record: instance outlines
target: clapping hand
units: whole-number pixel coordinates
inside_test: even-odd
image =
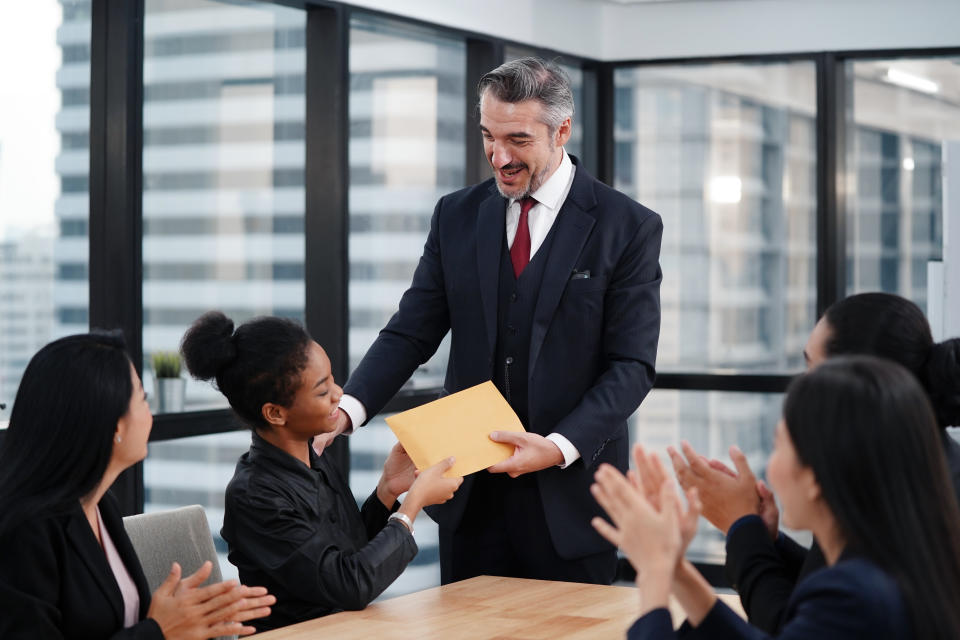
[[[247,635],[255,632],[255,628],[242,624],[247,621],[268,615],[275,598],[262,587],[248,587],[231,580],[205,586],[199,586],[209,577],[213,564],[207,561],[195,573],[181,580],[181,566],[174,562],[169,575],[153,594],[147,616],[157,622],[166,640],[200,640],[223,635]]]
[[[641,614],[656,608],[667,606],[674,574],[695,531],[700,508],[695,489],[687,493],[688,507],[684,509],[656,454],[647,455],[640,445],[635,445],[634,456],[639,468],[629,479],[608,464],[602,464],[595,475],[596,483],[591,486],[591,492],[613,521],[612,525],[601,518],[593,518],[592,525],[601,535],[624,552],[637,572],[637,584],[641,594]]]
[[[775,538],[778,525],[778,513],[773,495],[765,485],[755,477],[743,453],[736,446],[730,447],[730,455],[737,470],[731,470],[721,462],[707,459],[696,453],[685,440],[681,445],[683,455],[672,447],[667,447],[679,483],[685,490],[696,488],[702,501],[704,517],[725,534],[736,520],[746,515],[756,514],[761,516]]]

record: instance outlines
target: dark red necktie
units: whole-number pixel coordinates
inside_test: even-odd
[[[531,241],[528,224],[528,215],[529,211],[537,202],[534,198],[527,196],[520,200],[521,206],[521,210],[517,229],[513,243],[510,250],[512,264],[514,269],[515,277],[519,278],[520,275],[529,262],[530,256]]]

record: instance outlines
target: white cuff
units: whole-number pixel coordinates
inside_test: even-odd
[[[564,436],[558,433],[550,433],[545,438],[555,443],[561,451],[564,458],[564,462],[559,468],[566,468],[581,457],[579,452],[573,444]]]
[[[351,427],[342,433],[346,435],[352,434],[354,430],[365,423],[367,415],[366,410],[362,403],[353,396],[344,394],[341,398],[339,404],[339,408],[347,414],[351,420]]]

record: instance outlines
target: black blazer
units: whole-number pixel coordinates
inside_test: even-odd
[[[60,515],[39,514],[17,527],[3,538],[0,559],[0,638],[47,639],[61,638],[83,640],[107,638],[133,640],[163,640],[163,635],[155,620],[145,619],[151,596],[139,561],[124,528],[116,501],[108,493],[99,504],[103,521],[138,589],[140,600],[140,622],[132,627],[123,629],[123,603],[120,590],[105,556],[79,504]]]
[[[814,572],[796,587],[787,604],[784,627],[774,636],[749,624],[727,607],[718,601],[696,629],[685,623],[673,636],[669,613],[664,609],[657,609],[641,617],[628,631],[628,640],[650,640],[674,637],[692,640],[721,638],[735,640],[760,640],[773,637],[783,640],[909,640],[915,637],[909,614],[897,583],[877,566],[866,559],[844,555],[836,565]]]
[[[726,541],[725,571],[727,578],[740,595],[742,603],[751,623],[769,633],[776,633],[781,627],[786,615],[788,600],[795,586],[810,573],[826,566],[826,562],[815,540],[809,551],[781,532],[775,542],[771,540],[759,516],[746,516],[737,521],[729,530]],[[956,497],[960,502],[960,445],[943,429],[942,435],[948,470]]]
[[[653,384],[660,322],[660,249],[663,226],[659,215],[591,177],[574,157],[577,167],[571,188],[551,231],[554,237],[534,313],[528,368],[528,430],[545,436],[554,431],[566,437],[583,457],[566,469],[551,468],[535,473],[554,547],[562,557],[575,558],[612,548],[590,527],[590,519],[602,512],[588,491],[596,465],[606,461],[625,471],[628,458],[627,418],[635,411]],[[444,390],[455,392],[492,379],[497,337],[498,276],[505,231],[506,202],[491,179],[440,198],[433,215],[429,234],[411,285],[400,301],[399,310],[381,332],[343,389],[362,402],[370,416],[376,415],[419,365],[429,360],[449,330],[452,338]],[[451,501],[430,509],[430,515],[450,531],[460,523],[473,481],[469,476]]]

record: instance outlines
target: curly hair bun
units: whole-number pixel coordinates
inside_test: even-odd
[[[198,318],[187,331],[182,339],[180,347],[187,369],[193,377],[202,380],[209,380],[214,378],[237,357],[237,349],[233,339],[234,331],[234,322],[219,311],[210,311]]]

